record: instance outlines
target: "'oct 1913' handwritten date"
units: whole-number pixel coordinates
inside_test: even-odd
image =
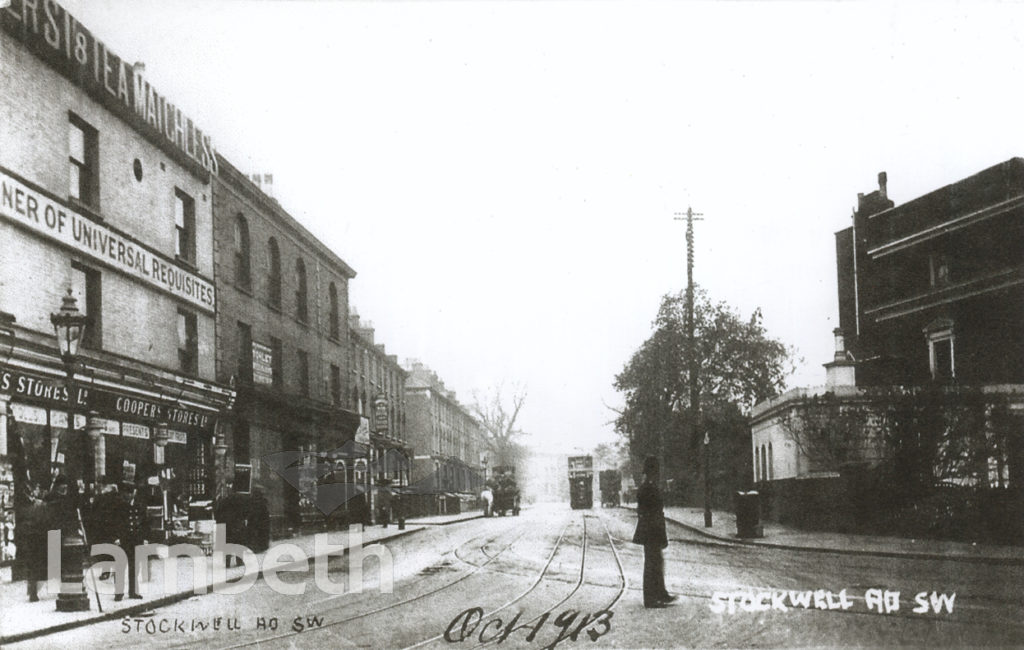
[[[518,611],[506,625],[501,618],[493,617],[484,622],[484,610],[479,607],[473,607],[458,614],[449,624],[444,634],[444,639],[450,643],[458,643],[475,638],[480,643],[502,643],[517,631],[528,631],[524,641],[533,643],[551,616],[551,612],[542,614],[535,622],[531,621],[518,625],[523,613]],[[550,643],[540,650],[552,650],[561,642],[567,640],[576,641],[584,630],[592,642],[611,631],[612,611],[604,609],[592,614],[584,614],[575,610],[566,610],[554,617],[551,622],[553,626],[559,630],[557,637]]]

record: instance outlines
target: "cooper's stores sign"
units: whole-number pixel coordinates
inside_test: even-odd
[[[182,407],[176,404],[156,401],[94,388],[79,383],[75,402],[76,409],[95,410],[104,415],[130,421],[157,423],[161,422],[180,427],[192,427],[211,432],[215,424],[215,413]],[[16,399],[46,405],[66,406],[70,400],[65,382],[10,369],[0,368],[0,392],[7,393]]]
[[[115,54],[55,0],[12,0],[0,3],[0,24],[6,32],[22,40],[41,58],[87,90],[94,98],[103,103],[159,143],[170,146],[213,174],[217,173],[217,159],[214,145],[210,136],[203,133],[190,118],[146,81],[141,67],[134,66]]]
[[[48,238],[70,247],[104,264],[210,312],[215,310],[215,291],[212,283],[164,259],[156,252],[87,217],[35,190],[6,172],[0,169],[0,215]]]

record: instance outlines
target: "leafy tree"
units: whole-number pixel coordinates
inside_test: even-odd
[[[694,296],[694,338],[692,347],[686,328],[686,292],[664,295],[654,325],[655,330],[615,378],[614,387],[625,396],[625,404],[615,421],[616,430],[625,437],[636,468],[647,453],[666,459],[663,475],[679,498],[690,501],[699,490],[700,446],[705,432],[709,438],[713,483],[721,498],[742,484],[749,465],[749,433],[744,416],[754,404],[781,392],[785,377],[792,372],[792,349],[767,334],[758,309],[746,320],[724,302],[713,303],[704,290],[697,289]],[[697,373],[695,379],[700,401],[702,424],[694,437],[690,413],[690,360],[696,361]]]

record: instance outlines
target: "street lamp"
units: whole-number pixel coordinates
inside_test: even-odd
[[[61,526],[61,585],[56,604],[56,610],[64,612],[87,611],[91,608],[85,591],[83,566],[85,541],[80,530],[77,497],[74,492],[78,477],[68,477],[71,488],[61,506],[62,521]],[[78,310],[76,300],[69,287],[67,295],[63,297],[60,310],[50,316],[56,334],[60,355],[65,367],[68,396],[67,429],[69,453],[75,441],[75,408],[78,397],[74,377],[74,371],[79,348],[84,334],[87,317]],[[77,446],[81,452],[76,472],[81,474],[87,458],[86,445],[89,438],[83,435]],[[65,464],[69,468],[76,467],[75,462]]]

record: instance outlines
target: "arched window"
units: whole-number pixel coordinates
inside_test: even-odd
[[[280,309],[281,307],[282,285],[281,264],[280,252],[276,239],[271,237],[268,242],[269,260],[268,283],[268,300],[271,306]]]
[[[767,462],[766,449],[765,445],[761,445],[761,477],[762,481],[767,480]]]
[[[336,340],[340,338],[339,314],[338,295],[335,283],[331,282],[328,289],[329,297],[329,315],[330,337]]]
[[[773,443],[769,442],[768,447],[767,475],[768,480],[773,480],[773,455],[772,444]]]
[[[308,294],[306,268],[303,260],[300,258],[296,260],[295,270],[296,276],[296,292],[295,296],[296,302],[296,316],[301,322],[308,322]]]
[[[243,215],[237,214],[234,226],[235,264],[235,282],[237,286],[246,290],[251,290],[251,259],[249,230],[247,222]]]

